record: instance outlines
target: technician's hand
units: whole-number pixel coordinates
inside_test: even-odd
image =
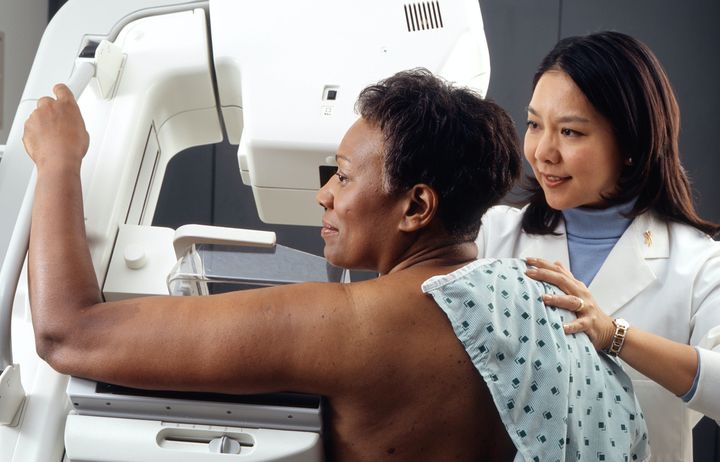
[[[542,297],[545,304],[574,312],[578,319],[564,325],[565,334],[581,332],[586,332],[596,349],[601,350],[609,347],[615,331],[613,319],[599,309],[591,293],[583,282],[579,281],[559,262],[552,263],[538,258],[526,258],[527,263],[535,268],[529,268],[526,274],[534,279],[552,284],[561,289],[567,295],[556,295],[546,294]]]
[[[78,106],[72,93],[66,85],[58,84],[53,89],[56,98],[46,96],[39,99],[36,108],[25,123],[24,129],[23,142],[28,153],[39,169],[49,166],[56,167],[65,165],[78,168],[88,148],[89,138]]]

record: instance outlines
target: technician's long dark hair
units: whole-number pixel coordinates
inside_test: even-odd
[[[610,122],[621,154],[626,160],[616,191],[603,198],[611,204],[623,203],[637,197],[635,205],[628,216],[634,217],[650,210],[667,220],[688,224],[712,236],[720,232],[720,225],[701,219],[694,208],[689,181],[680,163],[678,143],[680,123],[679,108],[667,75],[656,57],[646,45],[630,36],[616,32],[606,31],[579,37],[571,37],[561,40],[542,61],[533,79],[533,90],[545,71],[558,70],[565,72],[581,90],[595,109]],[[526,189],[529,193],[527,201],[529,205],[523,219],[523,230],[532,234],[552,234],[562,216],[560,211],[553,209],[547,204],[542,188],[535,178],[529,177]]]

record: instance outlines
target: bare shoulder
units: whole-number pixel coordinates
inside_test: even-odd
[[[437,360],[438,367],[445,368],[448,353],[463,353],[456,348],[459,344],[446,317],[431,297],[423,293],[421,287],[423,282],[432,276],[446,273],[452,270],[409,270],[381,277],[376,280],[347,285],[348,297],[353,306],[354,316],[351,336],[363,347],[353,353],[368,364],[358,366],[366,371],[371,364],[373,369],[381,375],[384,368],[398,370],[407,367],[410,375],[421,373],[416,370],[417,358],[422,356],[427,363]]]
[[[428,310],[435,311],[436,306],[430,297],[423,293],[421,284],[432,276],[449,273],[451,269],[446,270],[406,270],[393,274],[383,276],[374,280],[350,284],[346,287],[348,299],[363,318],[367,318],[368,322],[375,325],[397,322],[398,319],[414,319],[427,318]]]

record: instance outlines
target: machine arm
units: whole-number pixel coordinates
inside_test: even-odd
[[[80,51],[91,41],[101,37],[114,38],[125,25],[140,18],[203,7],[207,8],[208,1],[133,0],[120,3],[111,3],[92,1],[77,1],[67,4],[48,27],[40,45],[37,59],[50,64],[31,71],[10,135],[0,168],[0,197],[4,198],[0,206],[0,212],[5,218],[0,226],[0,257],[3,263],[0,272],[0,386],[0,425],[11,425],[24,399],[24,393],[20,379],[19,366],[13,364],[11,333],[12,310],[16,290],[27,251],[30,227],[30,220],[35,184],[35,173],[22,145],[22,126],[40,97],[50,94],[53,85],[64,80],[78,98],[95,74],[97,63],[91,59],[76,59]],[[100,85],[104,92],[110,90],[121,63],[113,52],[104,53],[111,48],[108,41],[95,52],[104,57],[102,61],[103,70],[97,77],[104,76]],[[85,29],[71,25],[89,14],[95,18],[96,34],[81,33]],[[24,195],[19,195],[17,191],[25,191]]]

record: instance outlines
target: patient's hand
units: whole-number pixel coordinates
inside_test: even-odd
[[[69,165],[78,167],[88,148],[89,138],[79,108],[71,91],[64,84],[58,84],[52,89],[57,98],[45,97],[39,99],[36,108],[25,123],[23,142],[28,153],[39,169],[48,165]]]
[[[534,279],[552,284],[561,289],[566,295],[555,295],[547,294],[543,296],[543,300],[546,304],[570,311],[575,312],[577,319],[564,325],[564,329],[567,334],[582,332],[586,332],[596,349],[606,349],[610,346],[615,330],[613,319],[602,311],[598,306],[591,293],[583,282],[576,279],[568,269],[558,262],[553,263],[537,258],[527,258],[527,263],[535,268],[529,268],[526,274]]]

